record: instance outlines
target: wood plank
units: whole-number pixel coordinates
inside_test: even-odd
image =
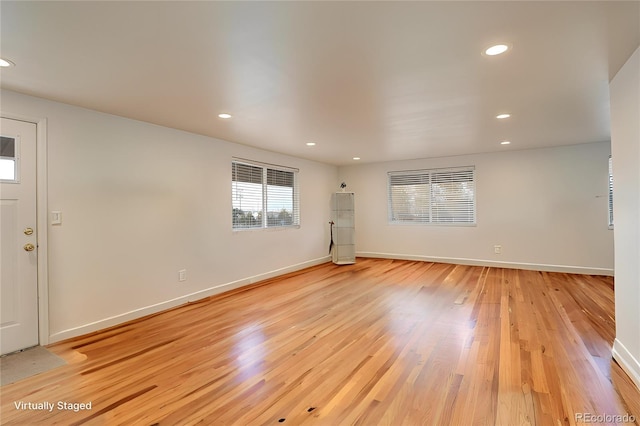
[[[610,357],[615,330],[613,279],[604,277],[381,259],[359,259],[355,265],[320,265],[54,345],[49,348],[68,362],[66,366],[2,387],[1,418],[3,425],[44,424],[114,424],[118,425],[233,424],[300,424],[401,424],[574,425],[578,413],[640,416],[640,392]],[[14,402],[92,403],[91,411],[44,411],[16,409]]]

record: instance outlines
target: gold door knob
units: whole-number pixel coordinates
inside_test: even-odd
[[[32,228],[27,228],[23,231],[25,235],[32,235],[34,231],[33,230]]]
[[[23,250],[30,252],[34,250],[35,248],[35,246],[33,244],[29,243],[27,244],[25,244],[23,248],[25,249]]]

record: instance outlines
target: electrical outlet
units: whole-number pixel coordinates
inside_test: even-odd
[[[187,273],[186,269],[183,269],[178,271],[179,279],[180,282],[186,281],[187,279]]]
[[[494,245],[494,253],[497,254],[501,254],[502,252],[502,246],[500,245]]]

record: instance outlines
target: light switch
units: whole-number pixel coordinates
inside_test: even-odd
[[[62,218],[61,211],[52,211],[51,214],[51,225],[61,225],[62,223]]]

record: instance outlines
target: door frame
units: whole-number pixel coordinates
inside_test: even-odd
[[[38,259],[37,264],[38,323],[39,345],[43,346],[49,344],[49,306],[48,271],[48,177],[47,166],[48,162],[47,149],[47,119],[27,116],[0,111],[0,116],[4,118],[36,124],[36,210]]]

